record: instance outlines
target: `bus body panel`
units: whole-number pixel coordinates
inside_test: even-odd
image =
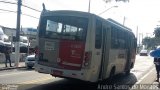
[[[108,74],[106,74],[110,71],[108,71],[110,67],[109,68],[110,63],[109,65],[110,58],[109,60],[110,45],[110,41],[111,37],[110,39],[111,33],[111,29],[110,25],[105,22],[107,21],[103,21],[102,38],[103,36],[102,41],[102,53],[101,62],[99,74],[99,80],[103,80],[107,78],[108,78]]]
[[[39,44],[40,46],[39,50],[40,52],[40,57],[42,58],[39,58],[39,62],[37,63],[44,65],[52,67],[58,67],[57,58],[58,58],[58,54],[59,50],[58,51],[59,45],[59,41],[57,40],[53,40],[49,39],[39,38],[40,40]]]
[[[77,41],[78,42],[72,41],[62,40],[60,41],[59,54],[59,60],[60,58],[59,65],[61,66],[65,69],[69,69],[73,70],[71,69],[75,70],[73,69],[79,70],[81,69],[83,61],[84,49],[84,47],[85,43]]]
[[[38,64],[36,64],[35,70],[39,72],[40,73],[51,74],[52,76],[66,78],[72,78],[79,79],[84,81],[97,82],[92,80],[91,79],[89,75],[88,77],[89,74],[82,70],[80,71],[72,70],[62,69],[50,67],[44,65]]]
[[[91,62],[90,65],[91,63],[90,70],[91,72],[90,77],[93,79],[91,80],[98,81],[99,79],[99,74],[101,62],[101,58],[100,60],[101,56],[102,53],[100,48],[96,49],[98,48],[94,48],[96,47],[96,41],[95,43],[96,39],[96,23],[97,25],[96,21],[98,20],[101,21],[101,19],[96,17],[97,16],[93,16],[91,20],[92,20],[92,25],[91,23],[92,27],[91,25],[92,29],[88,30],[90,31],[90,35],[92,36],[91,40],[92,38],[92,45],[91,43],[89,47],[93,47],[91,49],[92,55],[92,59],[89,61]],[[90,43],[90,42],[91,41],[87,42]]]
[[[127,34],[129,33],[132,34],[132,32],[128,30],[129,29],[111,20],[105,20],[92,14],[88,13],[81,12],[75,11],[47,11],[41,14],[41,18],[39,26],[39,33],[38,38],[39,52],[37,55],[37,62],[35,66],[35,70],[39,72],[50,74],[57,77],[72,78],[78,79],[86,81],[94,82],[108,78],[113,67],[115,67],[115,74],[118,74],[126,71],[131,69],[130,66],[131,62],[133,65],[135,60],[135,54],[131,52],[134,51],[135,47],[130,45],[127,49],[123,47],[119,48],[117,48],[113,47],[113,42],[116,42],[116,39],[112,39],[114,38],[112,34],[115,28],[119,31],[118,37],[119,36],[121,35],[121,31]],[[117,38],[118,42],[123,44],[123,42],[128,43],[127,39],[122,40],[122,39]],[[81,34],[82,35],[78,36],[81,39],[75,39],[78,38],[74,36]],[[132,39],[135,39],[134,35],[129,35]],[[129,50],[130,47],[130,51],[129,56],[127,51]],[[52,33],[54,29],[57,33]],[[43,19],[47,21],[44,23]],[[132,44],[136,42],[132,42],[133,40],[130,41],[133,43]],[[62,31],[58,30],[62,29]],[[88,20],[88,22],[85,21]],[[76,33],[74,32],[77,31]],[[44,35],[47,34],[46,36]],[[130,44],[125,44],[128,45]]]
[[[109,59],[109,63],[112,63],[110,65],[111,69],[114,65],[116,67],[116,71],[115,74],[117,74],[123,72],[125,68],[126,61],[125,54],[125,50],[117,50],[111,49],[110,52]],[[115,57],[112,57],[113,56]]]

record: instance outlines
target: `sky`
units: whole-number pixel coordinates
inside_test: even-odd
[[[106,12],[100,15],[98,15],[106,19],[109,18],[111,18],[122,24],[124,23],[124,25],[130,28],[131,28],[135,35],[136,35],[137,29],[138,26],[138,33],[143,33],[143,36],[152,36],[153,34],[154,28],[156,28],[158,24],[159,26],[160,24],[160,11],[159,13],[160,5],[160,0],[130,0],[130,2],[129,3],[119,2],[114,2],[106,3],[102,0],[91,0],[90,8],[90,12],[93,13],[97,15],[104,11],[104,10],[108,10]],[[88,10],[89,0],[22,0],[22,2],[23,4],[33,8],[37,9],[41,11],[42,9],[42,3],[45,3],[46,7],[46,9],[51,10],[74,10],[88,12]],[[12,28],[16,28],[17,14],[15,13],[2,11],[0,10],[0,25]],[[23,15],[21,17],[21,26],[24,27],[31,27],[36,28],[38,25],[39,19],[34,18]],[[22,7],[22,13],[25,14],[31,15],[35,17],[39,18],[40,14],[40,12],[36,12],[36,11],[28,9],[29,8]],[[7,9],[8,10],[17,11],[17,6],[13,4],[8,4],[0,2],[0,9]],[[6,1],[15,2],[16,4],[17,0],[3,0]],[[119,6],[117,7],[112,7],[114,6]],[[125,16],[125,20],[124,18]]]

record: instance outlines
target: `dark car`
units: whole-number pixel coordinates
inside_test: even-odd
[[[140,56],[148,56],[148,50],[141,50],[140,52]]]

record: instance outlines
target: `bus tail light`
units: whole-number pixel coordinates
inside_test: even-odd
[[[90,58],[91,60],[92,53],[90,52],[85,52],[84,62],[84,66],[88,66],[89,64]]]

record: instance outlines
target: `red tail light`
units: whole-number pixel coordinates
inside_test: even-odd
[[[89,64],[90,58],[91,60],[92,53],[90,52],[85,52],[84,62],[84,66],[88,66]]]

